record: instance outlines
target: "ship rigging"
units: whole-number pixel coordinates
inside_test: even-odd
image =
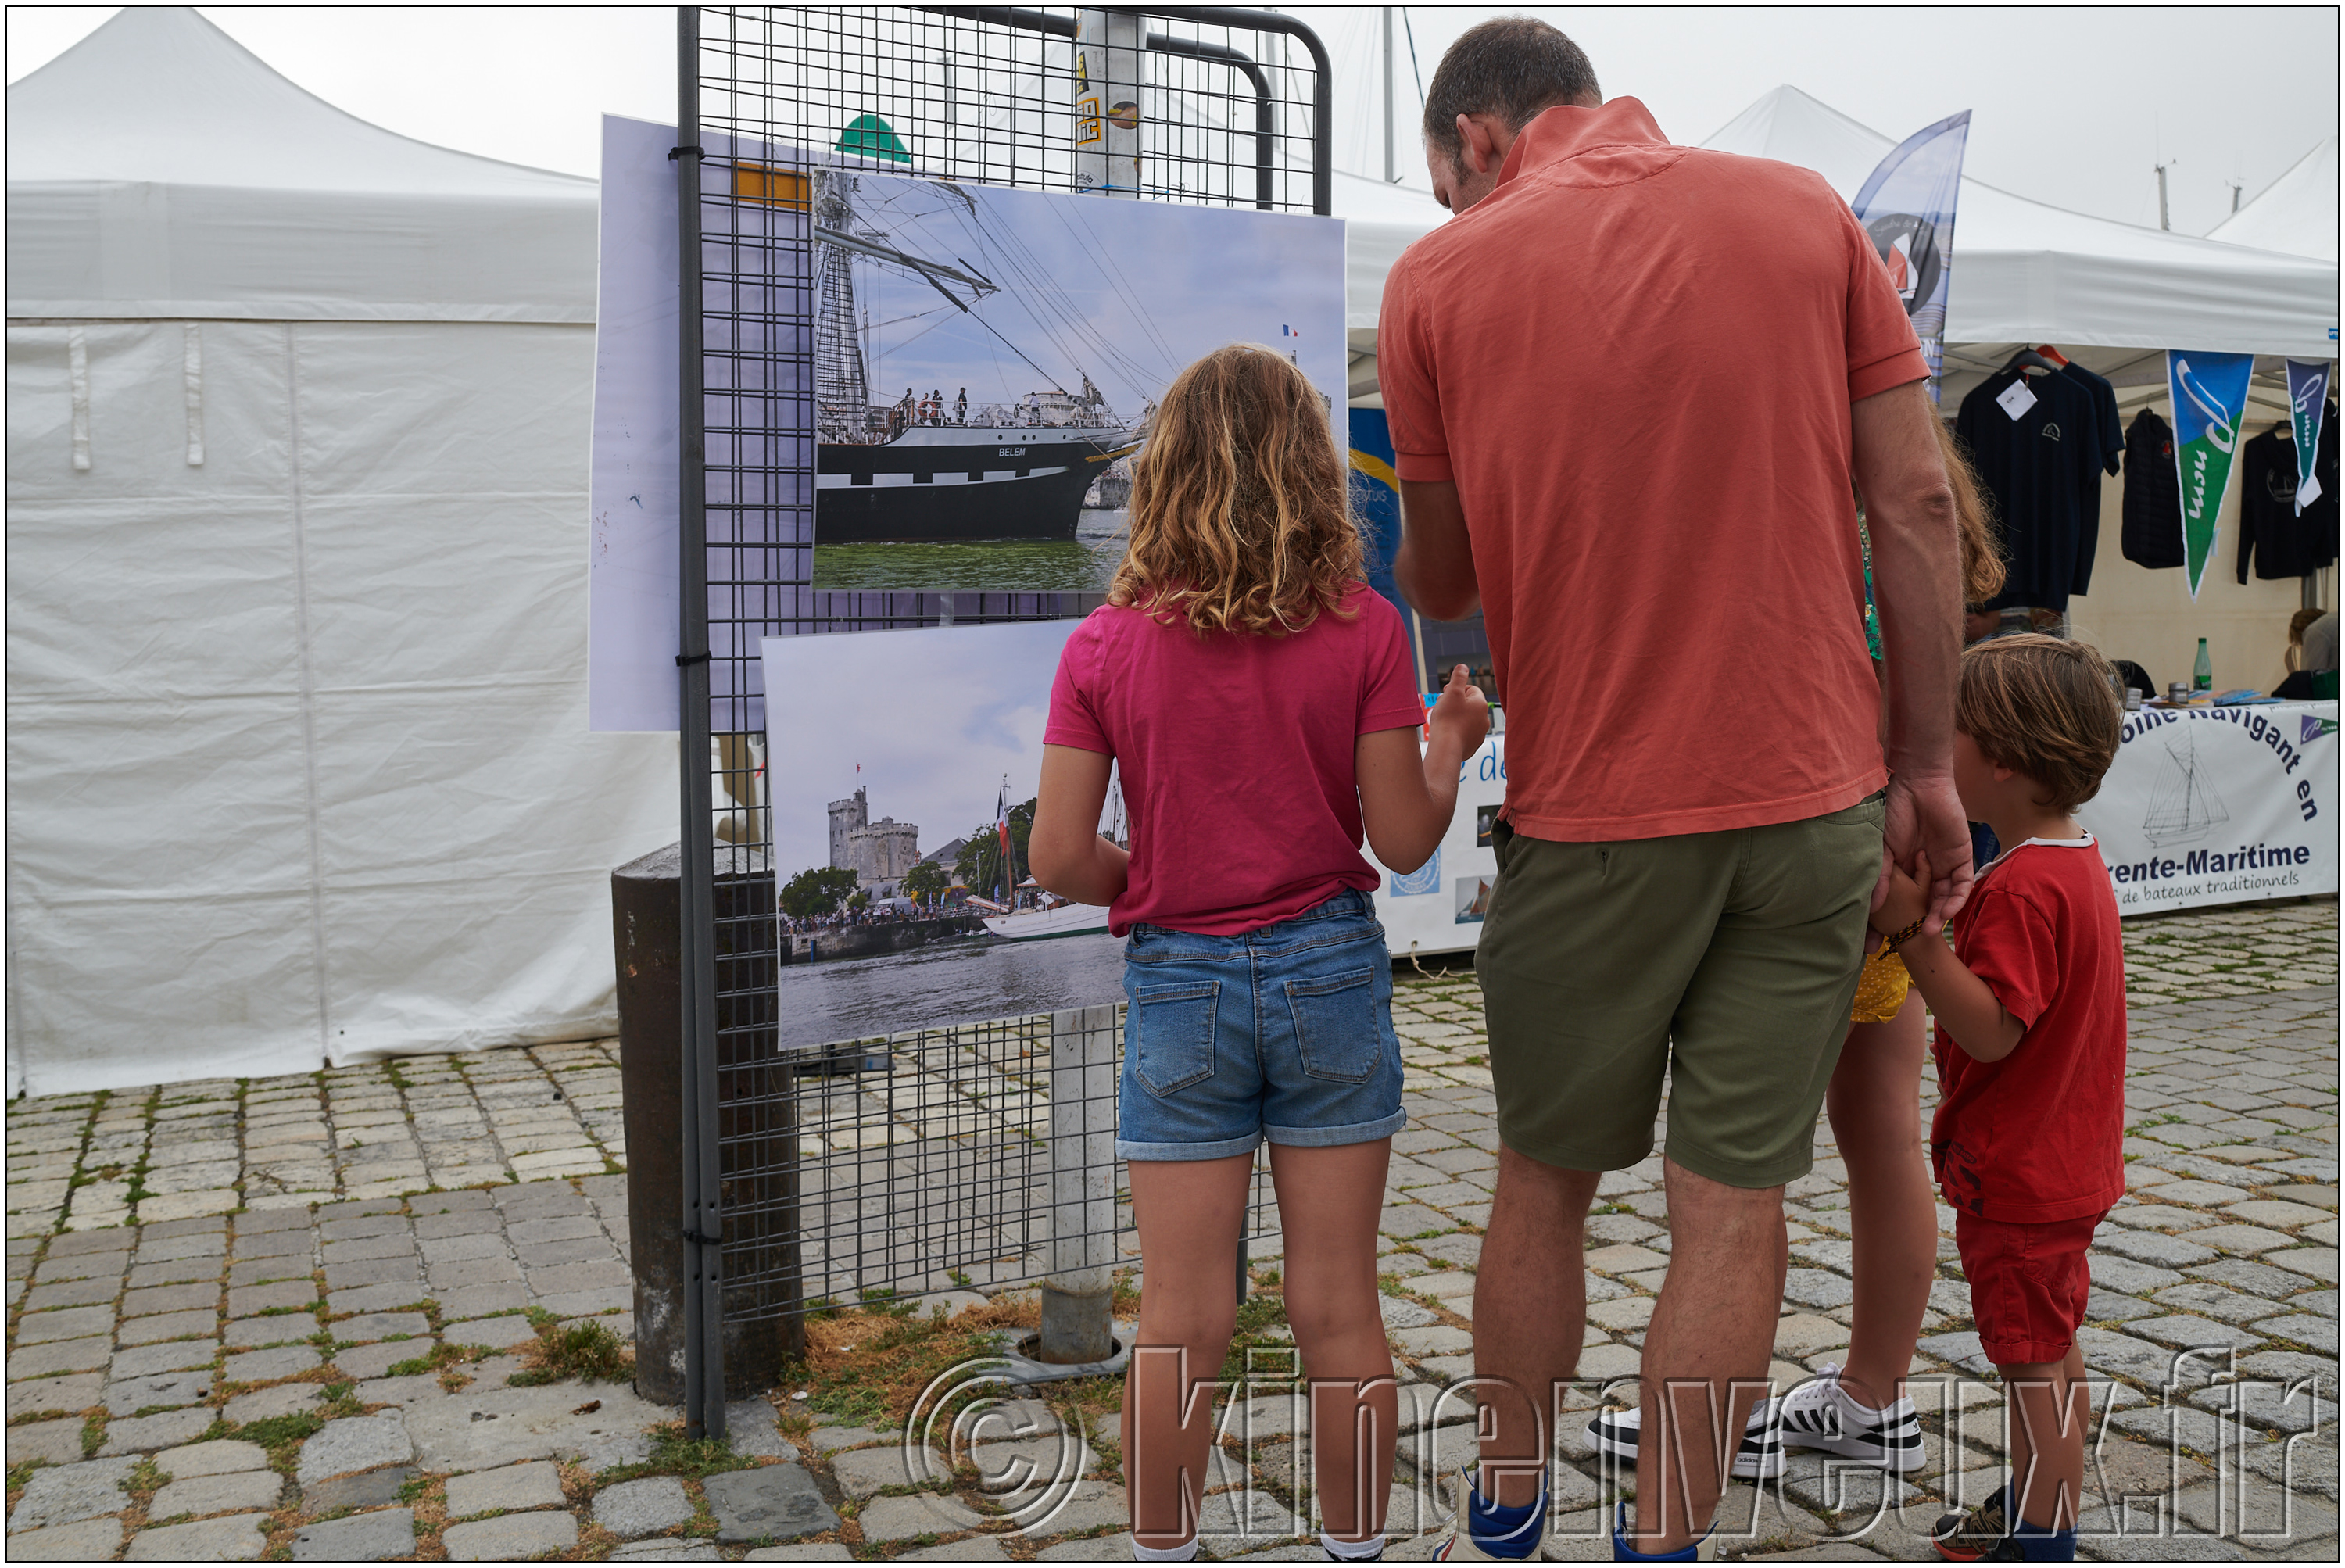
[[[827,544],[1074,538],[1084,496],[1110,462],[1137,447],[1141,431],[1119,417],[1087,371],[1078,370],[1072,393],[977,308],[1006,290],[976,264],[913,253],[858,209],[860,176],[841,169],[815,173],[816,306],[817,543]],[[965,387],[949,399],[941,388],[875,402],[876,331],[858,302],[857,264],[894,270],[923,280],[945,302],[923,311],[972,322],[1042,380],[1041,386],[1010,402],[970,402]],[[969,226],[1024,276],[1012,278],[1020,302],[1041,326],[1047,311],[1113,358],[1122,357],[1051,291],[1058,285],[1020,259],[1014,238],[988,232],[989,219],[971,194],[950,183],[889,180],[888,186],[919,187],[958,207]]]

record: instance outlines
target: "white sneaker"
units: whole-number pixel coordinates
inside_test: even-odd
[[[1826,1364],[1815,1378],[1798,1386],[1779,1401],[1779,1430],[1783,1445],[1824,1451],[1844,1459],[1901,1473],[1921,1468],[1925,1459],[1917,1412],[1910,1399],[1900,1398],[1883,1410],[1866,1408],[1841,1387],[1837,1364]]]
[[[1731,1476],[1740,1480],[1768,1480],[1781,1473],[1784,1466],[1784,1452],[1771,1413],[1779,1401],[1762,1400],[1754,1402],[1733,1462]],[[1590,1442],[1601,1453],[1630,1466],[1637,1461],[1641,1410],[1633,1409],[1601,1410],[1586,1430]]]

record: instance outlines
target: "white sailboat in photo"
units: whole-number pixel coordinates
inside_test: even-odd
[[[1072,902],[1037,889],[1038,901],[1033,906],[986,918],[983,924],[993,936],[1013,941],[1028,941],[1107,932],[1110,913],[1108,907]],[[1129,831],[1125,820],[1119,777],[1112,776],[1109,792],[1110,822],[1105,833],[1113,842],[1128,848]]]
[[[1033,940],[1107,931],[1110,912],[1106,907],[1061,901],[1042,906],[984,919],[986,929],[995,936],[1014,941]]]

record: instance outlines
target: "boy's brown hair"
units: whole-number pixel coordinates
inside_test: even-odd
[[[1267,347],[1233,345],[1213,351],[1183,370],[1164,394],[1133,463],[1128,550],[1109,587],[1110,603],[1184,616],[1195,629],[1282,634],[1309,626],[1322,610],[1349,618],[1343,601],[1365,575],[1364,545],[1349,509],[1347,473],[1321,394],[1299,369]]]
[[[1974,643],[1962,657],[1955,723],[1985,758],[2025,777],[2040,787],[2039,805],[2066,813],[2094,797],[2116,756],[2123,713],[2112,667],[2089,645],[2032,633]]]

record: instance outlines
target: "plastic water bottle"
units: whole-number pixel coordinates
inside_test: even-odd
[[[2212,669],[2207,638],[2201,636],[2198,641],[2198,649],[2194,670],[2194,690],[2211,693],[2214,685]]]

